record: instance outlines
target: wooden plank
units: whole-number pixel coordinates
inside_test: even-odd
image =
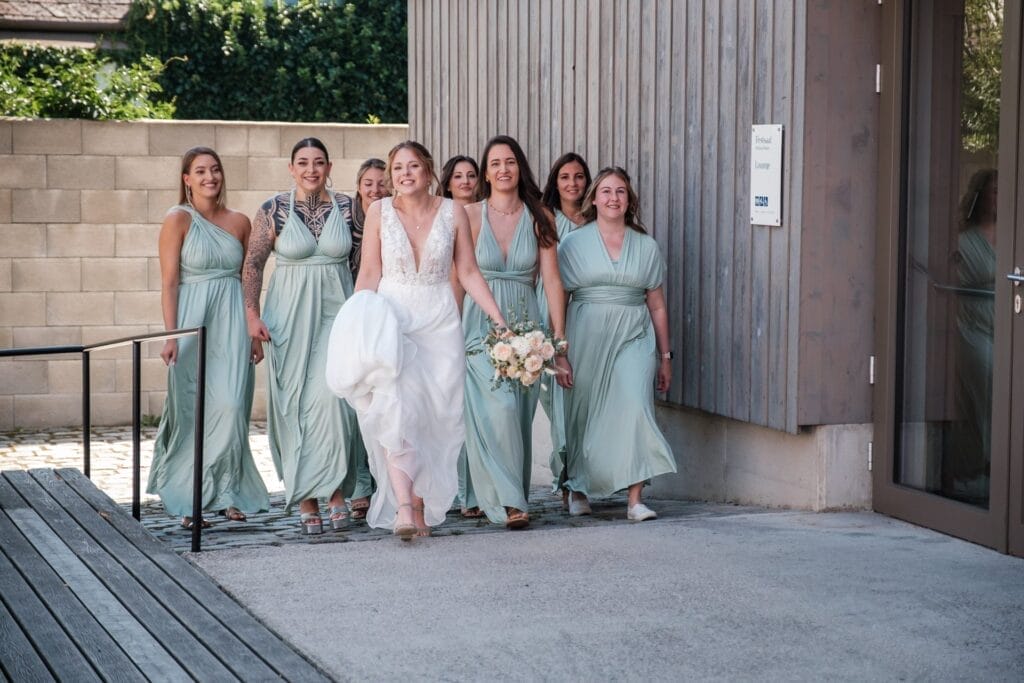
[[[56,681],[25,635],[21,628],[2,601],[0,601],[0,674],[7,681]]]
[[[672,141],[669,160],[670,174],[670,186],[667,195],[670,207],[669,214],[675,227],[669,239],[666,257],[680,285],[669,292],[670,320],[674,321],[672,328],[675,335],[679,359],[675,361],[674,368],[682,368],[669,393],[669,399],[683,404],[689,392],[686,388],[697,380],[690,347],[697,343],[686,318],[686,291],[689,285],[686,275],[685,232],[686,195],[680,189],[685,185],[685,163],[688,137],[686,133],[686,97],[689,85],[686,79],[688,49],[687,8],[684,3],[671,3],[671,75],[669,82],[673,84],[669,97],[671,108],[668,130]]]
[[[0,476],[0,506],[45,561],[81,602],[88,611],[119,645],[147,678],[176,681],[188,681],[192,678],[167,652],[156,639],[125,607],[83,562],[67,544],[57,536],[43,520],[16,492],[4,476]],[[57,523],[67,523],[67,518],[58,518]]]
[[[481,25],[478,15],[478,2],[467,2],[465,25],[463,31],[465,38],[466,49],[464,59],[466,70],[465,76],[467,87],[467,114],[461,125],[465,133],[460,149],[462,153],[475,157],[479,153],[478,142],[480,124],[482,120],[478,81],[479,76],[478,71],[482,57],[480,50],[480,29]]]
[[[46,666],[60,680],[96,681],[101,680],[70,636],[55,619],[47,607],[38,597],[31,586],[5,555],[9,550],[4,547],[4,552],[0,553],[0,595],[5,606],[38,652],[45,656]],[[27,652],[25,657],[32,657]]]
[[[231,624],[232,630],[275,670],[293,680],[321,680],[320,676],[309,662],[297,653],[192,565],[176,555],[168,552],[162,544],[142,528],[131,516],[99,490],[77,469],[59,469],[56,474],[130,543],[146,554],[198,602],[205,605],[225,623]],[[296,673],[305,672],[301,678],[296,678]]]
[[[586,117],[583,131],[588,159],[597,159],[599,166],[608,163],[601,148],[600,109],[601,102],[600,98],[601,70],[606,67],[601,63],[601,6],[605,3],[600,0],[595,3],[590,3],[589,10],[581,12],[587,23],[586,59],[587,67],[586,76],[587,80],[584,95],[586,99]]]
[[[684,349],[684,362],[687,381],[684,387],[684,403],[691,406],[700,406],[705,368],[703,366],[705,336],[702,327],[704,311],[702,307],[702,273],[705,265],[702,261],[701,240],[702,231],[701,220],[704,189],[701,176],[703,147],[702,99],[704,88],[703,53],[704,18],[701,5],[697,3],[687,3],[686,31],[688,55],[684,77],[687,87],[685,122],[686,148],[693,157],[684,167],[683,193],[686,199],[682,220],[684,226],[682,268],[684,273],[683,304],[684,333],[688,343]]]
[[[230,623],[221,621],[208,611],[205,605],[196,601],[162,568],[152,561],[151,554],[174,556],[168,549],[155,549],[150,553],[144,553],[128,541],[72,489],[65,484],[53,470],[30,470],[31,476],[92,538],[95,543],[117,560],[123,568],[202,643],[204,647],[234,673],[244,680],[263,679],[274,676],[274,672],[251,651],[246,644],[232,633]],[[192,653],[177,651],[180,656],[192,657]]]
[[[713,384],[715,389],[710,408],[715,413],[728,415],[732,404],[732,369],[733,309],[736,304],[733,294],[734,262],[733,242],[736,229],[734,206],[736,202],[735,184],[737,135],[736,117],[737,83],[737,0],[720,0],[719,35],[718,97],[720,114],[718,120],[718,161],[714,176],[716,206],[715,210],[717,234],[715,261],[715,344],[713,354]]]
[[[750,224],[750,209],[747,201],[750,191],[750,127],[753,122],[755,37],[756,33],[754,5],[740,1],[737,23],[737,78],[735,108],[735,130],[736,142],[733,175],[734,200],[733,209],[732,285],[733,291],[731,314],[732,330],[729,345],[731,352],[731,371],[729,380],[731,404],[724,414],[742,421],[749,419],[750,407],[752,321],[751,292],[752,228]]]
[[[34,548],[5,514],[0,514],[0,546],[13,566],[22,576],[29,577],[36,593],[45,598],[47,606],[63,629],[77,643],[79,648],[92,665],[105,679],[124,680],[142,677],[142,673],[125,654],[102,626],[89,612],[72,590]]]
[[[700,146],[701,152],[700,176],[695,182],[695,190],[701,198],[699,215],[695,212],[695,223],[698,227],[701,258],[699,279],[700,307],[700,387],[698,405],[702,410],[713,411],[716,404],[716,349],[722,341],[716,335],[720,304],[717,294],[718,273],[717,244],[719,229],[717,212],[718,134],[721,119],[718,94],[719,81],[719,2],[710,2],[705,7],[702,25],[703,63],[700,68],[702,73]]]
[[[656,237],[663,245],[668,225],[657,221],[654,212],[657,196],[656,189],[655,170],[659,145],[653,143],[658,139],[656,125],[656,112],[660,107],[656,96],[658,65],[656,60],[657,48],[656,16],[657,6],[655,2],[640,2],[635,9],[639,15],[640,54],[636,62],[635,78],[639,85],[639,97],[637,101],[637,119],[634,125],[635,129],[627,159],[636,174],[643,219]]]
[[[788,284],[788,318],[785,385],[786,397],[784,428],[793,435],[799,431],[798,416],[798,382],[802,371],[800,360],[801,297],[803,220],[800,208],[803,202],[803,142],[807,132],[804,124],[806,69],[806,2],[799,2],[793,8],[792,24],[793,44],[791,55],[791,89],[789,127],[791,134],[788,140],[789,195],[783,209],[789,211],[788,267],[791,274]],[[871,304],[865,303],[868,315],[861,333],[868,344],[864,348],[870,348],[870,341],[873,330],[873,313]],[[870,222],[870,207],[875,207],[874,184],[866,182],[871,199],[863,204],[864,217]],[[865,258],[861,276],[870,283],[873,275],[873,263]],[[862,177],[872,177],[877,170],[877,157],[872,155],[872,163]],[[860,263],[851,257],[847,262],[860,271]],[[877,18],[877,9],[864,5],[864,9]],[[873,109],[871,124],[877,125],[877,110]],[[865,394],[870,395],[868,384],[864,381]],[[864,65],[864,70],[870,73],[870,66]],[[845,418],[846,422],[859,421]],[[837,33],[844,29],[837,26]],[[871,78],[867,75],[862,82]],[[841,255],[839,261],[845,261]],[[830,392],[843,394],[847,392]]]
[[[136,619],[144,625],[181,666],[193,676],[211,680],[225,681],[236,680],[228,668],[206,649],[202,640],[212,635],[204,633],[201,639],[185,625],[179,622],[168,606],[163,605],[114,558],[97,545],[98,540],[84,534],[71,517],[44,491],[28,472],[10,471],[3,474],[5,478],[28,502],[35,512],[49,524],[57,536],[125,607]],[[45,530],[35,527],[35,533],[42,534]]]

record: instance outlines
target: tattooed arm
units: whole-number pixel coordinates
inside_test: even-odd
[[[250,337],[257,342],[270,342],[269,330],[260,317],[260,295],[262,290],[263,272],[267,260],[272,250],[276,236],[273,217],[274,203],[272,198],[262,206],[255,216],[249,238],[242,274],[242,278],[247,324]]]

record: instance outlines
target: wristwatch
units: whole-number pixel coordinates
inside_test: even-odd
[[[672,351],[668,351],[660,354],[661,359],[668,360],[672,359],[674,355]]]

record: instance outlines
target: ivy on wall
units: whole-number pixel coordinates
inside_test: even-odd
[[[177,118],[192,119],[370,122],[404,122],[407,116],[406,53],[406,10],[404,0],[238,0],[136,0],[129,12],[121,39],[132,58],[156,57],[166,66],[158,78],[166,98],[173,98]]]
[[[162,89],[158,79],[163,69],[161,61],[152,57],[143,57],[130,63],[120,63],[102,51],[27,45],[2,45],[0,49],[0,116],[100,119],[171,118],[175,108],[171,102],[159,101]]]

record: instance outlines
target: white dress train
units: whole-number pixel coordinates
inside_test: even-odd
[[[455,240],[452,200],[444,199],[430,228],[418,268],[412,247],[389,197],[381,200],[381,244],[382,276],[376,294],[361,291],[349,299],[338,313],[329,342],[327,382],[333,392],[349,401],[356,412],[369,456],[369,467],[378,484],[366,518],[371,527],[395,528],[397,503],[389,481],[388,463],[397,466],[411,478],[415,495],[423,498],[425,521],[432,526],[442,523],[458,491],[457,461],[464,438],[463,409],[465,358],[462,328],[449,280]]]

